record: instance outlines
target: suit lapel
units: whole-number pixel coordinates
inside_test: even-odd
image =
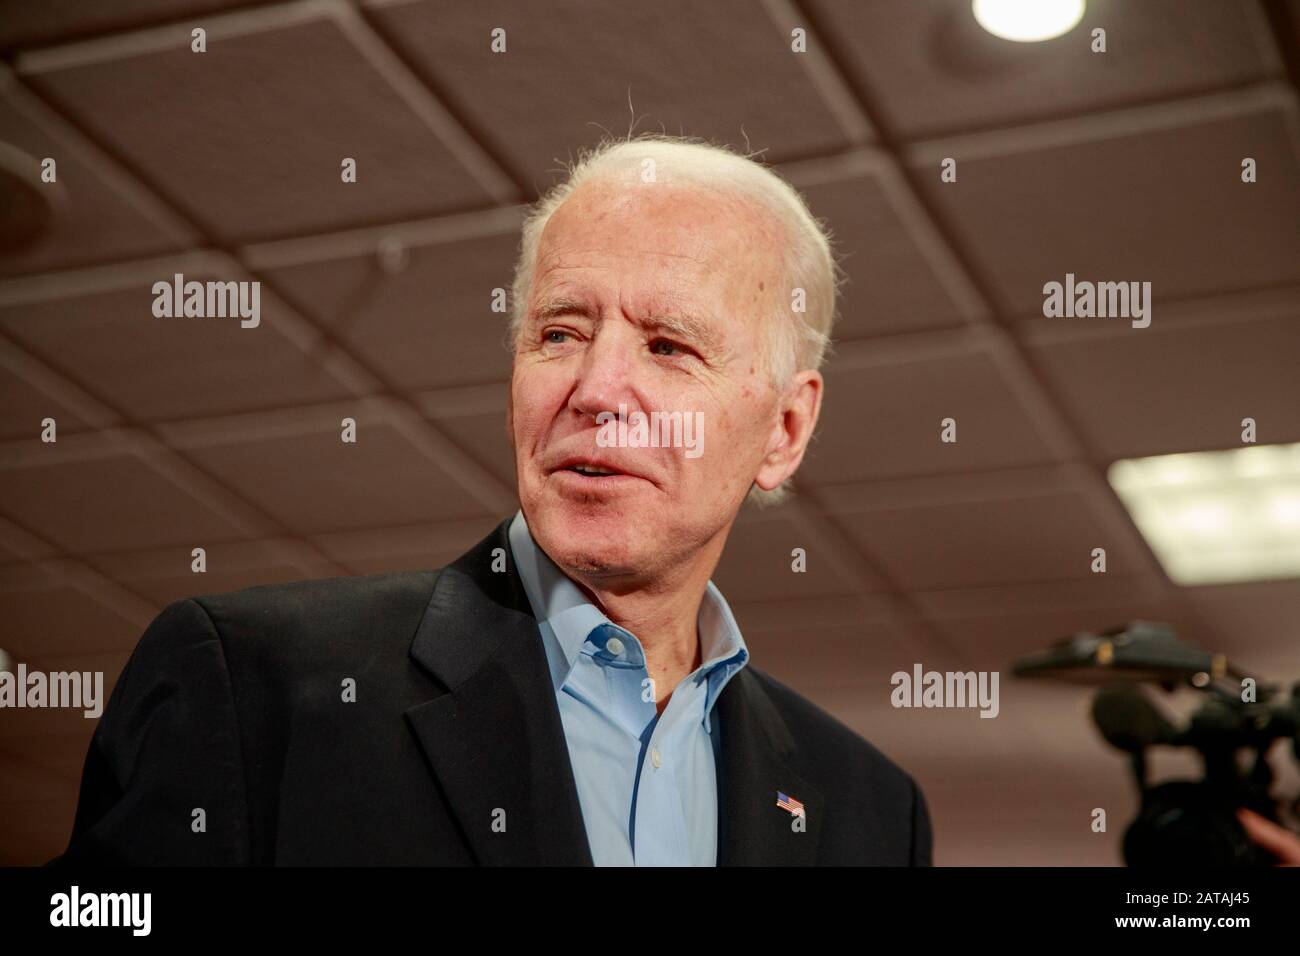
[[[406,711],[406,716],[478,862],[485,865],[589,865],[593,864],[544,647],[510,552],[507,520],[471,551],[441,573],[410,649],[410,656],[441,683],[448,692]],[[504,548],[507,571],[492,571],[492,551]]]
[[[825,805],[821,791],[790,767],[789,760],[794,750],[793,738],[758,677],[746,668],[734,675],[717,700],[721,737],[719,768],[719,842],[718,865],[723,866],[767,865],[806,866],[815,864]],[[777,806],[777,791],[801,801],[805,808],[805,832],[794,831],[792,814]]]
[[[413,731],[477,861],[485,865],[593,865],[552,680],[537,625],[510,553],[506,522],[440,575],[411,647],[409,656],[445,687],[447,692],[405,711]],[[730,680],[716,702],[722,741],[718,769],[719,865],[812,865],[816,859],[825,804],[820,790],[789,766],[795,742],[758,676],[744,668]],[[776,804],[778,790],[804,803],[806,831],[792,830],[792,816]],[[492,553],[504,548],[507,571],[492,571]],[[502,816],[505,831],[492,827]]]

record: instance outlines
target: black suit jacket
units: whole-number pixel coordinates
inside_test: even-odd
[[[60,861],[118,864],[592,864],[543,641],[510,553],[507,522],[447,568],[266,586],[172,603],[147,628],[111,695],[87,755],[72,838]],[[929,864],[932,832],[923,796],[911,778],[864,740],[796,693],[749,665],[732,678],[720,696],[719,864]],[[806,806],[806,832],[793,832],[790,815],[775,805],[778,789]],[[504,548],[507,571],[491,570],[495,548]],[[345,680],[355,680],[355,702],[343,701]]]

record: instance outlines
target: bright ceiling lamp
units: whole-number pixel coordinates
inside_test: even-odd
[[[1187,586],[1300,577],[1300,448],[1300,444],[1252,446],[1226,451],[1181,454],[1116,461],[1109,470],[1108,479],[1172,581]]]
[[[1047,40],[1066,33],[1079,23],[1083,16],[1087,0],[973,0],[972,9],[977,22],[989,32],[1003,39],[1021,42],[1033,42]]]

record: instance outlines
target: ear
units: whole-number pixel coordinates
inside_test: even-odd
[[[765,455],[754,481],[765,492],[777,488],[798,469],[814,431],[819,416],[825,381],[818,371],[809,369],[797,373],[782,394]]]

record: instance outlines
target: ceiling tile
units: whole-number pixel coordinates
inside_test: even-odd
[[[410,249],[407,265],[397,274],[386,274],[373,255],[269,270],[268,277],[294,302],[343,341],[368,367],[401,391],[497,382],[510,377],[510,356],[506,346],[508,316],[491,311],[494,289],[510,289],[518,236],[509,234]]]
[[[836,513],[836,520],[896,585],[905,590],[930,590],[1089,577],[1093,548],[1107,550],[1107,573],[1123,575],[1147,572],[1148,565],[1135,533],[1118,537],[1080,491],[1045,489],[1041,494],[1025,497],[987,498],[979,502],[957,501]],[[952,478],[955,493],[962,479]]]
[[[384,419],[356,411],[357,443],[345,445],[340,438],[340,417],[329,409],[322,411],[303,410],[281,417],[285,427],[276,435],[243,431],[238,420],[231,422],[223,435],[209,435],[196,442],[180,439],[185,454],[209,472],[278,519],[288,529],[300,535],[409,524],[486,515],[486,509]]]
[[[57,184],[41,184],[37,187],[50,190],[50,218],[44,231],[26,247],[10,250],[0,259],[0,277],[74,267],[176,251],[197,241],[197,235],[175,222],[164,227],[113,179],[104,176],[104,167],[85,154],[67,133],[63,123],[0,76],[0,124],[6,144],[24,153],[35,165],[51,157],[56,163]]]
[[[505,411],[501,410],[466,414],[448,413],[432,417],[434,424],[471,458],[486,468],[507,487],[513,490],[516,486],[517,477],[513,450],[506,430],[507,426]],[[503,395],[509,386],[502,384],[501,388]]]
[[[58,555],[58,549],[48,542],[19,527],[12,522],[0,517],[0,563],[20,563],[26,561],[38,561]]]
[[[912,592],[911,597],[927,619],[981,617],[998,614],[1009,608],[1025,611],[1038,611],[1062,608],[1088,608],[1125,603],[1156,602],[1167,599],[1169,592],[1168,582],[1154,575],[1126,576],[1109,571],[1105,573],[1059,580],[984,586],[978,588]]]
[[[324,561],[314,566],[305,556],[294,553],[304,549],[291,540],[217,542],[181,545],[159,551],[118,552],[87,556],[87,563],[116,582],[161,607],[174,601],[201,595],[217,594],[254,586],[330,576],[341,572]],[[194,573],[192,549],[200,545],[205,551],[206,571]]]
[[[64,404],[19,376],[14,370],[7,366],[0,366],[0,402],[4,407],[4,416],[0,421],[0,440],[7,440],[39,437],[43,429],[42,422],[47,416],[54,419],[59,433],[71,433],[87,429],[89,425]]]
[[[827,219],[847,280],[840,293],[840,319],[833,332],[836,340],[961,326],[964,318],[960,307],[947,292],[923,248],[891,200],[885,183],[871,176],[859,176],[801,189],[814,215]]]
[[[1300,381],[1295,372],[1300,351],[1300,299],[1291,314],[1234,322],[1229,306],[1220,323],[1181,324],[1174,319],[1163,323],[1157,315],[1148,329],[1119,328],[1108,334],[1041,339],[1030,350],[1099,457],[1111,459],[1240,446],[1243,417],[1256,419],[1260,444],[1300,441]]]
[[[733,526],[721,561],[712,579],[730,603],[769,600],[787,600],[849,594],[881,589],[885,586],[873,575],[862,578],[836,560],[834,555],[820,549],[815,539],[789,514],[764,512],[758,516]],[[804,572],[793,571],[792,551],[796,548],[803,548],[806,563]]]
[[[262,0],[115,0],[111,4],[85,3],[80,0],[43,0],[39,3],[30,3],[23,0],[4,0],[0,5],[0,49],[30,46],[79,35],[134,28],[157,22],[204,15],[224,10],[266,1]]]
[[[94,434],[65,436],[55,446],[33,442],[20,466],[0,468],[0,513],[72,553],[81,553],[153,548],[228,540],[247,536],[235,520],[222,514],[154,468],[142,456],[125,449],[115,452],[96,449],[93,456],[77,460],[64,453],[75,450],[81,442],[94,444]],[[48,452],[48,463],[42,463],[42,452]]]
[[[653,4],[595,4],[562,0],[542,7],[499,0],[466,5],[431,3],[374,4],[368,12],[386,36],[520,179],[539,190],[550,184],[557,164],[576,158],[578,147],[594,144],[604,134],[625,135],[635,113],[637,131],[683,132],[768,151],[763,157],[766,162],[842,148],[848,141],[789,42],[760,5],[728,0],[703,5],[674,0]],[[507,52],[498,55],[489,48],[493,29],[506,29]],[[782,95],[755,98],[755,84]]]
[[[488,535],[498,523],[497,519],[484,517],[452,522],[432,523],[396,528],[371,529],[315,535],[311,539],[325,554],[359,574],[374,574],[413,569],[436,569],[451,563]]]
[[[800,472],[800,478],[816,484],[905,475],[963,472],[1046,462],[1052,459],[1052,452],[1002,376],[993,357],[976,344],[960,344],[942,355],[907,357],[883,364],[853,364],[833,358],[825,371],[826,387],[821,423]],[[955,418],[957,442],[941,442],[941,420]]]
[[[1285,580],[1182,589],[1182,593],[1196,616],[1201,619],[1221,637],[1222,649],[1228,652],[1231,661],[1263,682],[1291,685],[1300,675],[1300,623],[1295,609],[1300,606],[1300,579]]]
[[[261,288],[260,324],[245,328],[240,317],[154,317],[153,281],[174,282],[172,268],[164,264],[132,287],[17,304],[0,305],[0,327],[52,368],[70,377],[136,421],[158,421],[347,397],[351,390],[311,353],[314,333],[266,288]],[[243,274],[183,273],[185,281],[253,281]]]
[[[440,432],[445,435],[470,458],[478,463],[499,480],[507,489],[515,490],[517,477],[513,450],[507,428],[507,405],[510,386],[508,380],[469,388],[436,390],[414,396],[415,404]]]
[[[819,624],[814,615],[810,615],[807,627],[787,631],[747,631],[744,619],[738,618],[753,664],[800,693],[814,698],[829,689],[846,689],[865,698],[888,702],[890,689],[889,676],[897,670],[910,670],[916,658],[916,651],[908,646],[905,631],[884,620],[864,621],[851,626]]]
[[[490,204],[490,197],[332,19],[299,19],[279,25],[269,22],[256,31],[210,36],[207,53],[191,53],[188,22],[174,27],[174,42],[108,58],[87,55],[83,63],[37,58],[21,68],[29,82],[123,158],[168,199],[225,244],[422,216]],[[345,156],[357,159],[357,182],[342,183],[340,166]]]
[[[142,632],[138,622],[124,618],[110,607],[34,565],[0,567],[0,611],[6,623],[0,645],[18,662],[36,666],[35,662],[72,655],[125,651],[133,647]]]
[[[1042,316],[1045,282],[1064,282],[1068,272],[1081,281],[1151,282],[1152,322],[1159,322],[1162,304],[1178,298],[1300,281],[1300,166],[1292,130],[1297,121],[1294,93],[1269,88],[1172,107],[1155,107],[1121,117],[1107,116],[1020,133],[984,134],[964,140],[928,144],[909,156],[918,180],[977,268],[992,283],[1002,312]],[[941,156],[957,158],[957,182],[944,184],[937,175]],[[1259,181],[1248,184],[1241,181],[1243,157],[1257,160]],[[1088,319],[1092,322],[1120,322],[1124,319]]]

